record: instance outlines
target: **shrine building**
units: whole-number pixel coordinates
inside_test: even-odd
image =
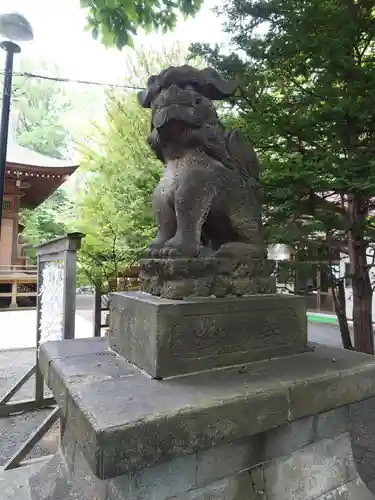
[[[8,142],[3,207],[3,214],[1,224],[0,247],[0,307],[18,307],[21,297],[35,296],[36,272],[36,267],[30,265],[24,251],[25,245],[22,241],[22,232],[24,228],[20,222],[20,209],[35,209],[54,193],[75,171],[78,165],[68,161],[48,157],[23,146],[18,145],[11,133]]]

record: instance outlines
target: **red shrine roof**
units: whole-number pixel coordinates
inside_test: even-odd
[[[21,188],[23,187],[23,195],[21,198],[21,206],[24,208],[34,208],[38,206],[56,191],[79,166],[77,163],[67,160],[61,160],[49,157],[17,144],[11,135],[8,139],[6,171],[6,176],[15,178],[21,182]]]

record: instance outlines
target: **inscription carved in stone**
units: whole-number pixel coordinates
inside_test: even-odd
[[[207,356],[248,350],[259,348],[260,342],[263,348],[279,346],[289,343],[291,339],[284,334],[286,327],[295,332],[296,340],[300,337],[302,330],[298,317],[293,309],[290,308],[278,311],[259,309],[243,312],[217,314],[191,315],[183,317],[181,321],[176,320],[171,330],[171,352],[176,356],[182,355],[189,358]],[[243,338],[245,330],[249,332],[247,338]]]

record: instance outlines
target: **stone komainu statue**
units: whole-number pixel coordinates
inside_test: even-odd
[[[211,101],[224,99],[233,95],[238,86],[235,82],[226,81],[213,69],[198,70],[187,65],[180,67],[171,67],[149,78],[147,90],[138,94],[141,105],[152,110],[151,129],[149,144],[166,167],[154,194],[154,208],[158,231],[155,239],[149,246],[148,255],[152,257],[197,257],[201,254],[234,256],[243,252],[257,258],[263,258],[265,253],[261,227],[261,206],[259,190],[259,163],[253,149],[238,129],[226,132]]]

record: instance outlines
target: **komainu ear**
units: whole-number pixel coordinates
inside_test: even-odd
[[[145,108],[147,108],[150,106],[147,104],[148,98],[148,91],[146,90],[144,90],[137,93],[138,101],[141,106]]]
[[[172,85],[176,85],[182,87],[189,85],[194,86],[197,92],[211,100],[223,100],[233,95],[239,86],[238,82],[223,79],[217,71],[212,68],[208,68],[200,70],[188,65],[184,65],[179,67],[170,67],[163,71],[158,75],[153,75],[148,79],[147,90],[138,93],[138,100],[142,107],[146,108],[150,108],[153,99],[162,88],[168,88]]]
[[[153,75],[149,77],[147,84],[147,89],[141,91],[137,94],[138,100],[140,104],[143,108],[150,108],[153,100],[159,92],[161,88],[161,84],[160,77],[165,71],[165,70],[159,74],[161,75]]]
[[[198,92],[211,100],[222,100],[226,99],[234,94],[239,86],[238,82],[223,79],[219,73],[215,70],[211,68],[207,68],[200,71],[200,83],[197,89]]]

